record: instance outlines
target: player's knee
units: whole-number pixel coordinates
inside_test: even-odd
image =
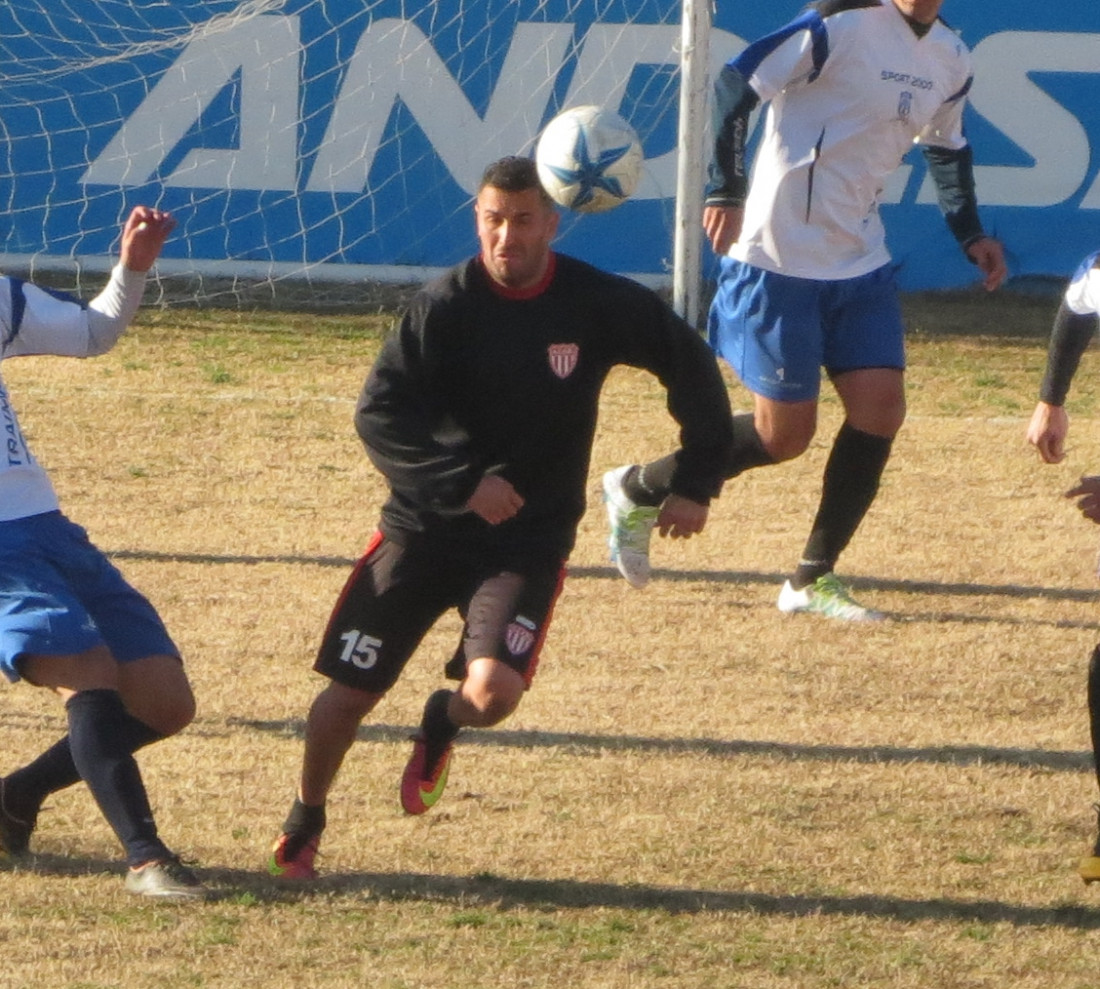
[[[517,674],[512,677],[497,676],[484,680],[469,677],[461,690],[461,698],[465,703],[467,724],[472,727],[490,727],[497,724],[514,712],[524,694],[524,685],[522,679]]]
[[[384,694],[365,691],[332,681],[316,697],[311,707],[310,714],[311,720],[315,718],[323,722],[338,722],[342,724],[358,724],[371,712]]]
[[[473,699],[471,705],[476,713],[477,720],[474,726],[481,727],[490,727],[498,724],[514,712],[518,705],[522,694],[514,694],[510,691],[488,691]]]
[[[776,463],[796,459],[807,450],[814,434],[813,428],[778,432],[762,439],[764,448]]]
[[[163,736],[171,736],[181,731],[189,725],[194,719],[197,707],[193,694],[188,690],[185,695],[176,696],[159,711],[155,724],[150,725]]]

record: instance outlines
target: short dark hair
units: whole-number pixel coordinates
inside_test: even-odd
[[[533,159],[519,156],[506,156],[490,164],[485,170],[478,188],[479,192],[486,187],[490,187],[508,192],[520,192],[536,188],[545,203],[552,206],[554,202],[542,185],[539,179],[536,164]]]

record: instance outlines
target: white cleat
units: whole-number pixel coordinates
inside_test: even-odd
[[[777,603],[778,609],[785,613],[811,613],[847,621],[881,621],[886,619],[884,614],[861,605],[853,599],[849,591],[833,573],[827,573],[818,578],[813,584],[798,590],[794,589],[789,580],[783,585]]]
[[[622,480],[631,465],[627,465],[603,474],[603,492],[610,525],[609,547],[611,560],[622,575],[632,587],[641,588],[648,583],[651,571],[649,556],[650,538],[659,514],[659,508],[655,506],[640,506],[633,503],[626,495],[622,487]]]

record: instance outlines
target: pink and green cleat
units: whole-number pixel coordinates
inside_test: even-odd
[[[412,754],[403,772],[400,790],[401,806],[408,815],[422,815],[438,802],[446,786],[453,747],[450,741],[431,766],[427,766],[427,743],[422,733],[413,737],[414,746]]]
[[[313,864],[319,846],[320,836],[313,836],[295,848],[297,842],[291,843],[291,835],[282,833],[274,844],[268,864],[268,872],[275,878],[304,881],[316,879],[318,874]]]

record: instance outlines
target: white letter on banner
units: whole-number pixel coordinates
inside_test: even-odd
[[[307,184],[308,191],[362,193],[388,120],[398,97],[404,102],[454,179],[467,193],[474,194],[486,164],[504,155],[523,153],[533,142],[572,34],[571,25],[524,23],[518,24],[483,120],[422,31],[410,22],[391,19],[373,22],[360,39],[350,63]]]
[[[263,190],[294,190],[297,185],[298,128],[299,26],[298,16],[262,15],[227,26],[223,20],[214,21],[188,45],[81,178],[82,184],[141,185],[153,179],[168,153],[183,139],[215,98],[240,72],[240,149],[194,148],[164,182],[166,186]]]
[[[970,97],[973,108],[1035,160],[1034,166],[975,166],[975,174],[979,199],[982,204],[1036,207],[1056,205],[1073,197],[1086,177],[1090,163],[1089,137],[1079,120],[1029,79],[1032,72],[1095,73],[1100,70],[1100,34],[1031,32],[1005,32],[989,36],[974,48],[975,80]],[[935,202],[935,191],[929,178],[922,187],[919,202]]]

